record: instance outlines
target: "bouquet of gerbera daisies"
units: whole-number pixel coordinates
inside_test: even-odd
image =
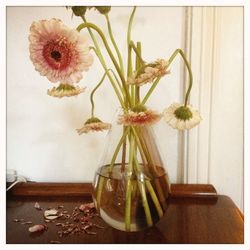
[[[88,71],[94,61],[91,52],[98,58],[103,68],[103,76],[90,94],[90,99],[92,107],[90,114],[81,128],[77,129],[78,134],[87,133],[91,131],[101,131],[111,129],[111,124],[104,122],[95,115],[94,94],[106,79],[108,79],[122,108],[122,112],[118,118],[117,123],[123,127],[123,132],[113,154],[112,159],[102,174],[111,177],[114,173],[117,157],[120,150],[122,151],[122,159],[120,172],[124,173],[125,178],[124,191],[124,208],[122,212],[124,219],[124,227],[119,228],[128,231],[137,230],[132,228],[132,218],[133,212],[132,201],[137,191],[141,200],[147,226],[151,226],[155,221],[152,214],[154,209],[159,218],[163,216],[165,199],[162,185],[157,178],[161,170],[154,161],[149,144],[145,138],[144,127],[158,122],[162,117],[173,128],[181,130],[190,129],[199,124],[201,118],[198,111],[194,110],[188,101],[192,85],[192,71],[184,53],[181,49],[176,49],[169,59],[157,59],[151,62],[145,62],[141,50],[141,42],[134,42],[131,37],[131,29],[136,9],[134,6],[128,22],[127,37],[127,66],[125,71],[122,57],[113,34],[109,14],[111,7],[105,6],[86,7],[82,6],[69,7],[75,16],[79,17],[82,21],[76,29],[70,29],[58,19],[36,21],[31,25],[29,38],[30,44],[30,57],[36,69],[41,75],[46,76],[48,80],[59,85],[47,91],[48,95],[59,98],[79,95],[86,90],[77,85],[83,77],[83,72]],[[169,67],[178,54],[182,57],[189,73],[189,84],[183,104],[174,103],[162,112],[155,111],[147,107],[146,103],[161,79],[170,73]],[[94,24],[87,21],[85,13],[93,8],[105,17],[108,29],[108,35],[104,34],[101,28]],[[103,176],[99,176],[95,188],[96,208],[100,211],[104,188],[108,183]],[[113,64],[108,67],[93,30],[99,36]],[[151,85],[147,93],[143,97],[140,90],[147,84]],[[91,46],[82,31],[87,31],[92,39],[93,44]],[[107,214],[103,212],[103,217],[108,221]],[[136,62],[133,67],[132,61],[135,56]]]

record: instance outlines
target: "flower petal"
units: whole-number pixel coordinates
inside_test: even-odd
[[[30,58],[34,65],[36,70],[42,75],[47,77],[52,82],[59,82],[78,83],[82,78],[82,71],[88,71],[93,62],[93,56],[89,52],[89,45],[87,41],[87,38],[74,29],[70,29],[58,19],[51,19],[49,20],[43,20],[35,22],[31,25],[29,38],[30,44],[29,48],[30,52]]]
[[[176,116],[175,111],[179,108],[184,106],[178,103],[172,103],[170,107],[166,108],[163,112],[164,119],[172,128],[180,130],[189,129],[190,129],[199,124],[201,120],[201,117],[198,111],[193,109],[194,108],[190,105],[187,105],[187,106],[192,114],[192,117],[189,119],[185,120],[181,119]]]

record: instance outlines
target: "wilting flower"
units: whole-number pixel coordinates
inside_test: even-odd
[[[78,134],[80,135],[84,133],[87,133],[91,131],[98,131],[109,130],[111,128],[111,124],[102,122],[101,120],[95,117],[92,117],[85,122],[83,127],[79,129],[77,129]]]
[[[80,93],[84,92],[85,88],[81,88],[78,86],[76,86],[69,84],[66,83],[66,84],[61,83],[58,87],[53,87],[52,89],[48,90],[47,89],[47,94],[51,96],[60,98],[65,97],[75,96],[80,94]]]
[[[58,19],[52,19],[48,20],[43,20],[35,22],[31,25],[29,38],[30,44],[29,48],[30,52],[30,57],[37,71],[39,71],[41,75],[45,76],[52,82],[57,82],[78,83],[82,78],[82,72],[87,71],[93,62],[93,57],[89,52],[89,45],[85,36],[81,34],[75,29],[70,29]]]
[[[140,86],[154,81],[157,77],[161,77],[171,72],[167,70],[168,66],[168,61],[166,61],[163,59],[159,59],[153,63],[147,64],[145,65],[136,72],[133,76],[128,78],[128,84],[136,85]]]
[[[181,130],[190,129],[199,124],[202,118],[201,117],[198,111],[193,109],[194,108],[190,105],[185,106],[181,104],[175,103],[174,103],[168,108],[167,108],[163,111],[164,119],[171,127],[177,129]]]
[[[147,125],[151,125],[157,122],[161,119],[162,116],[158,112],[144,108],[142,108],[141,105],[138,109],[137,107],[132,110],[128,111],[128,112],[123,114],[118,117],[118,124],[121,124],[127,126],[132,126]]]

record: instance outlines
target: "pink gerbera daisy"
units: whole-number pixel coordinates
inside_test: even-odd
[[[80,135],[84,133],[87,133],[91,131],[99,132],[97,131],[109,130],[111,128],[111,124],[103,122],[99,119],[95,117],[91,117],[85,122],[82,128],[78,129],[77,130],[78,134]]]
[[[123,114],[118,117],[118,124],[121,124],[125,126],[134,126],[147,125],[151,125],[157,122],[161,119],[162,115],[153,110],[147,109],[144,106],[138,105],[131,110],[126,113]]]
[[[37,71],[39,71],[41,75],[45,76],[52,82],[59,82],[78,83],[82,78],[82,72],[87,71],[93,62],[93,57],[89,52],[89,45],[85,36],[84,36],[74,29],[70,29],[58,19],[53,19],[49,20],[43,20],[35,22],[31,25],[29,38],[30,44],[29,48],[30,52],[30,57]]]

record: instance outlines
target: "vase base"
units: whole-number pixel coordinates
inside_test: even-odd
[[[100,215],[103,220],[109,225],[118,230],[123,231],[128,231],[125,229],[125,225],[124,221],[119,221],[114,219],[107,214],[104,210],[100,209]],[[130,232],[134,232],[143,230],[144,228],[139,227],[136,223],[131,223],[130,226]],[[147,226],[146,228],[148,228]]]

